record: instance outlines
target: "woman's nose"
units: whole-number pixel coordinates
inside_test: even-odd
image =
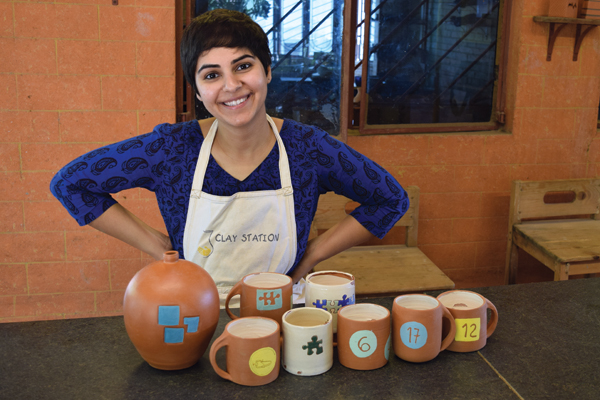
[[[224,89],[231,92],[235,91],[241,87],[241,81],[233,74],[228,74],[225,78],[225,85]]]

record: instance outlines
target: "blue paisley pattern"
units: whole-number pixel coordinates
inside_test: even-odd
[[[158,125],[153,132],[97,149],[78,158],[59,171],[50,184],[51,191],[80,225],[89,224],[117,202],[109,194],[136,187],[142,187],[154,192],[174,249],[183,257],[183,237],[192,182],[203,135],[196,120],[181,123]],[[409,207],[407,194],[393,177],[380,166],[318,128],[285,120],[280,133],[289,158],[293,185],[298,244],[295,266],[304,254],[319,195],[332,190],[362,204],[350,214],[377,237],[382,238]],[[265,160],[243,182],[234,178],[221,168],[211,156],[207,167],[203,190],[214,195],[230,196],[238,192],[280,189],[279,148],[275,145]]]

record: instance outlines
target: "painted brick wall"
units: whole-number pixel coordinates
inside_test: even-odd
[[[0,321],[58,318],[117,314],[121,312],[124,289],[131,276],[149,261],[140,252],[98,233],[89,227],[80,228],[49,192],[49,181],[57,170],[78,155],[102,145],[147,132],[160,122],[175,122],[175,48],[174,43],[175,17],[173,0],[119,0],[119,6],[113,6],[110,0],[19,1],[2,1],[0,8]],[[147,192],[133,190],[119,194],[119,201],[156,227],[165,230],[155,200]]]
[[[508,100],[506,133],[434,135],[397,135],[370,137],[349,137],[348,144],[376,160],[393,173],[402,184],[421,187],[421,200],[418,243],[421,249],[460,287],[503,284],[511,180],[533,180],[596,177],[600,176],[600,136],[597,127],[600,92],[600,29],[596,29],[585,37],[577,63],[572,61],[575,26],[566,27],[557,39],[551,62],[546,62],[549,24],[533,23],[532,16],[547,15],[548,0],[514,0],[510,44],[510,57],[508,73]],[[550,270],[525,255],[521,255],[519,281],[552,280],[553,276]],[[394,235],[383,240],[395,241]]]
[[[0,322],[120,314],[125,286],[134,273],[150,261],[144,254],[86,227],[78,227],[48,191],[49,181],[58,168],[86,150],[149,131],[157,122],[174,122],[174,8],[171,0],[119,0],[120,6],[112,6],[109,0],[74,0],[68,3],[0,1],[0,316]],[[511,33],[511,55],[508,83],[507,133],[349,137],[348,143],[389,169],[403,185],[416,185],[422,188],[418,246],[461,287],[503,283],[510,182],[514,179],[551,179],[600,176],[600,139],[596,127],[600,89],[600,30],[595,30],[585,38],[578,62],[571,62],[575,28],[565,28],[557,42],[552,62],[545,62],[548,25],[533,23],[532,16],[546,13],[546,0],[515,0]],[[147,191],[135,190],[121,193],[117,199],[151,225],[165,230],[155,201]],[[546,270],[533,262],[528,262],[531,280],[551,279]],[[383,242],[397,242],[399,235],[393,233]]]

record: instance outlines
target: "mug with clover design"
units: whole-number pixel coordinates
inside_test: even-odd
[[[469,291],[459,290],[455,290],[442,293],[437,298],[443,305],[447,307],[454,319],[456,326],[456,331],[454,341],[447,349],[456,352],[470,352],[479,350],[486,345],[488,339],[495,330],[498,322],[498,313],[496,308],[489,300],[477,293]],[[488,310],[492,312],[488,321]]]
[[[306,279],[305,304],[308,307],[313,307],[325,310],[331,313],[333,317],[332,323],[333,329],[333,333],[337,333],[337,313],[340,308],[355,303],[355,280],[354,276],[348,273],[337,271],[320,271],[309,274]]]
[[[393,330],[393,345],[395,354],[403,360],[411,362],[424,362],[432,360],[442,351],[448,348],[454,339],[456,329],[453,318],[448,309],[434,297],[421,294],[409,294],[396,297],[392,306]],[[445,319],[451,329],[443,337],[443,325]]]
[[[245,317],[229,322],[220,337],[215,340],[210,349],[210,362],[216,373],[223,378],[244,386],[256,386],[268,384],[278,378],[280,363],[280,328],[278,323],[271,319],[259,317]],[[217,351],[223,347],[227,347],[226,364],[226,371],[220,368],[216,359]]]
[[[390,313],[387,308],[375,304],[365,303],[345,306],[337,312],[338,320],[337,345],[340,363],[346,367],[358,370],[373,370],[384,366],[388,362],[391,344],[391,326]]]
[[[283,367],[289,373],[300,376],[312,376],[321,374],[329,370],[333,364],[333,347],[332,314],[322,309],[305,307],[288,310],[283,316],[282,334],[283,338],[282,361]]]
[[[292,298],[293,284],[291,277],[283,274],[271,272],[260,272],[247,275],[230,290],[225,302],[225,310],[231,319],[236,319],[240,317],[258,316],[275,319],[281,326],[282,317],[284,313],[292,308],[293,302]],[[239,317],[234,314],[230,309],[232,297],[240,294],[239,307],[240,305]]]

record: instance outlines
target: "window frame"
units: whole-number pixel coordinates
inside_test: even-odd
[[[497,76],[494,85],[494,93],[493,97],[494,109],[490,122],[464,123],[399,124],[389,125],[368,125],[366,119],[367,115],[368,98],[366,90],[362,90],[359,106],[359,121],[358,126],[352,124],[354,112],[354,66],[356,40],[358,0],[345,0],[342,57],[342,83],[340,105],[340,129],[344,139],[349,129],[362,135],[385,134],[451,133],[456,132],[490,131],[497,130],[503,126],[505,119],[506,90],[505,89],[509,36],[509,27],[512,4],[512,0],[501,0],[496,48],[497,70]],[[370,12],[365,11],[364,30],[364,37],[368,38],[370,34]],[[361,74],[363,84],[366,86],[368,63],[364,63]],[[363,54],[368,54],[369,48],[368,40],[364,40]],[[371,10],[371,0],[365,0],[365,10]]]

